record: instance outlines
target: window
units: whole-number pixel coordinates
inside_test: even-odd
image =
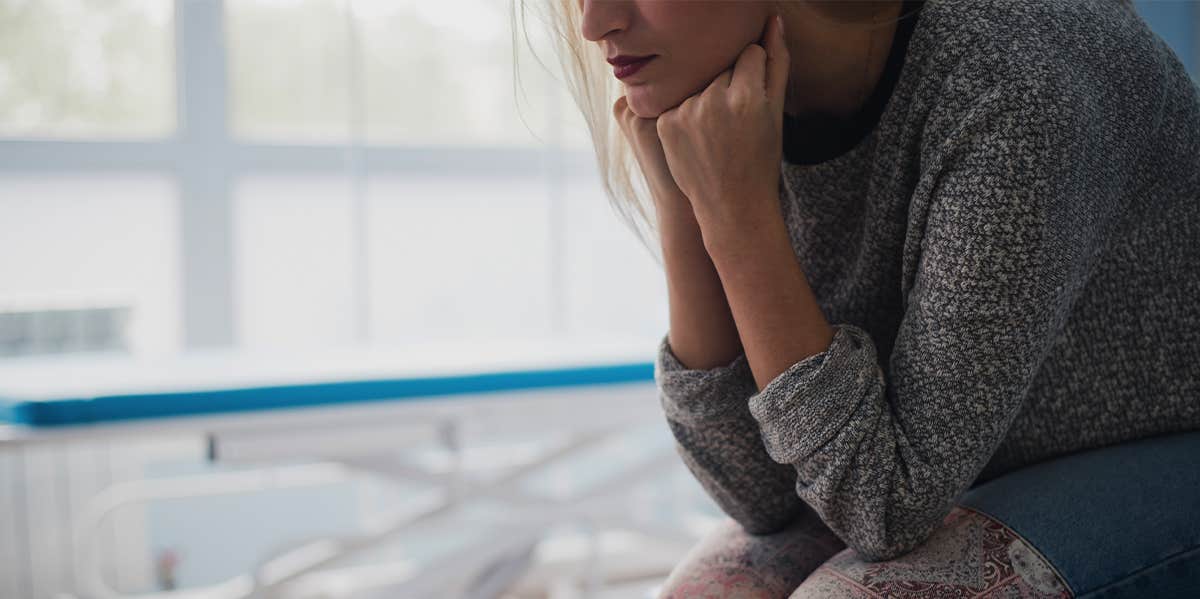
[[[610,209],[599,185],[585,127],[561,84],[521,45],[522,94],[514,93],[508,0],[107,0],[0,0],[0,317],[0,342],[11,355],[98,347],[141,354],[214,346],[275,348],[519,336],[621,334],[652,340],[666,330],[665,282],[661,272]],[[1195,73],[1200,5],[1184,0],[1137,1],[1138,10]]]
[[[174,64],[171,3],[160,0],[111,0],[101,3],[78,0],[1,0],[0,5],[0,137],[106,138],[159,137],[171,134],[175,126]]]

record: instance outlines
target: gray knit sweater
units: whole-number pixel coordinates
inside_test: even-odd
[[[868,562],[898,557],[926,540],[965,490],[1014,468],[1077,451],[1200,426],[1200,92],[1173,51],[1128,7],[1115,0],[929,0],[913,32],[902,72],[877,126],[854,149],[818,164],[782,163],[780,206],[796,255],[836,335],[826,351],[799,361],[758,390],[743,353],[729,365],[707,370],[684,368],[663,335],[654,369],[661,403],[682,460],[721,509],[754,535],[777,531],[807,509]]]

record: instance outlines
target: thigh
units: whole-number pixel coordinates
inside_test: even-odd
[[[788,527],[776,533],[761,535],[748,534],[734,519],[726,518],[695,545],[673,569],[658,595],[659,599],[784,599],[820,564],[846,546],[811,510],[807,510]]]
[[[1152,437],[1072,454],[1012,472],[967,491],[959,503],[1002,521],[1035,546],[1061,574],[1075,598],[1200,597],[1200,501],[1200,430]]]
[[[865,562],[847,548],[823,564],[793,593],[794,598],[825,597],[1058,597],[1100,599],[1197,597],[1200,578],[1200,431],[1152,438],[1074,454],[1014,471],[967,491],[928,541],[902,557],[882,562]]]

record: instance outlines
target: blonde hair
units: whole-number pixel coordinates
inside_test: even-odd
[[[613,77],[601,45],[583,39],[581,32],[582,13],[578,0],[534,0],[535,4],[547,9],[546,13],[534,13],[526,0],[513,0],[514,69],[518,69],[515,48],[519,29],[532,50],[528,37],[527,17],[532,13],[539,17],[547,27],[568,90],[585,121],[594,150],[602,185],[613,209],[661,266],[661,256],[657,241],[656,212],[643,178],[632,175],[637,168],[632,150],[612,115],[612,106],[623,92],[620,82]]]
[[[604,190],[613,209],[661,266],[662,262],[654,204],[630,146],[612,116],[612,106],[623,92],[620,82],[613,77],[600,44],[585,40],[581,35],[582,13],[579,0],[534,0],[535,4],[549,9],[546,13],[537,14],[547,27],[568,89],[588,128]],[[822,14],[833,22],[874,27],[887,23],[875,20],[881,6],[894,3],[885,1],[851,0],[771,0],[779,12],[794,12],[799,2],[807,2],[816,8],[813,14]],[[527,34],[527,16],[532,13],[526,0],[512,0],[514,70],[517,66],[515,51],[519,30],[524,33],[526,42],[533,49]],[[1130,7],[1131,0],[1119,0]]]

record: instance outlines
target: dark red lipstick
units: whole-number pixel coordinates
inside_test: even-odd
[[[620,79],[628,77],[636,73],[657,55],[634,56],[626,55],[619,55],[606,60],[614,66],[614,76]]]

